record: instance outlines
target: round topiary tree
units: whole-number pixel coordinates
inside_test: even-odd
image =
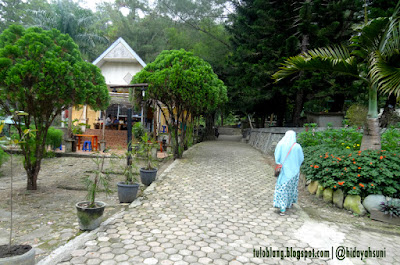
[[[148,83],[145,99],[153,99],[161,110],[169,127],[173,130],[172,134],[175,142],[174,151],[174,158],[181,158],[186,135],[186,131],[182,126],[181,138],[179,142],[179,121],[183,124],[187,124],[191,115],[198,115],[215,109],[220,104],[227,101],[227,95],[226,88],[223,83],[213,71],[209,63],[206,62],[192,53],[182,50],[168,50],[161,52],[155,61],[149,64],[140,72],[134,76],[132,83]],[[140,92],[135,94],[140,96]]]
[[[87,104],[96,110],[105,109],[109,102],[108,90],[99,68],[82,60],[78,47],[68,35],[62,34],[57,30],[46,31],[40,28],[31,28],[25,29],[21,26],[12,25],[0,35],[0,107],[6,114],[15,116],[16,122],[16,127],[21,138],[26,128],[34,129],[34,133],[27,135],[21,146],[24,157],[24,167],[27,173],[27,190],[37,190],[37,178],[45,148],[47,132],[55,117],[70,106],[81,104]],[[17,111],[23,111],[28,115],[14,115]]]

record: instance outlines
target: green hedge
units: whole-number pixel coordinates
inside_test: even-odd
[[[47,134],[46,141],[46,145],[50,145],[53,150],[61,146],[60,145],[62,144],[63,132],[62,130],[56,129],[53,127],[49,127]]]

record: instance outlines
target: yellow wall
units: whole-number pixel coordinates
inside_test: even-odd
[[[94,128],[93,123],[95,123],[97,120],[99,116],[99,112],[97,111],[95,111],[88,106],[87,105],[86,112],[86,124],[88,124],[92,130]],[[81,122],[84,115],[83,114],[84,109],[81,105],[79,109],[73,108],[72,115],[72,120],[78,119],[79,121],[76,123],[74,124],[76,125]]]

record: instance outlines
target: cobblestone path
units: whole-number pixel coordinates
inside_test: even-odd
[[[174,162],[171,167],[164,172],[161,180],[148,190],[138,205],[124,212],[103,226],[86,240],[75,250],[65,251],[64,256],[57,264],[108,264],[174,264],[178,265],[195,264],[330,264],[400,264],[400,256],[395,256],[400,240],[398,236],[379,234],[375,232],[359,230],[350,224],[345,226],[329,222],[318,222],[311,219],[298,207],[288,210],[287,216],[281,217],[272,206],[275,181],[272,168],[268,166],[263,155],[249,145],[239,142],[221,141],[205,142],[195,146],[185,153],[184,159]],[[349,251],[356,250],[363,250],[369,247],[373,250],[384,250],[387,257],[366,259],[355,258],[339,261],[334,257],[337,245],[347,247]],[[264,257],[259,255],[280,255],[281,250],[285,256],[289,247],[296,251],[308,251],[327,250],[329,258],[296,258]],[[49,265],[55,262],[47,260]]]

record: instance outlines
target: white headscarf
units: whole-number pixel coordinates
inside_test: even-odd
[[[300,167],[304,159],[303,151],[300,145],[296,144],[296,133],[292,130],[290,130],[285,133],[285,135],[279,142],[275,150],[275,160],[277,164],[283,164],[282,171],[279,178],[282,181],[287,181],[292,177],[298,174],[300,170]],[[290,154],[288,155],[290,148],[291,150]]]

